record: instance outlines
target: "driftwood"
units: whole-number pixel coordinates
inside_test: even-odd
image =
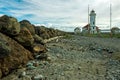
[[[47,39],[44,39],[45,44],[46,43],[51,41],[56,40],[59,38],[64,37],[62,36],[58,36],[56,37],[51,38]]]

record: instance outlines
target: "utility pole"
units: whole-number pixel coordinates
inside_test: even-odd
[[[110,4],[110,30],[112,26],[112,13],[111,2]]]
[[[111,29],[112,25],[112,8],[111,5],[112,7],[111,0],[110,1],[110,37],[112,37]]]
[[[89,16],[89,3],[88,6],[88,28],[90,34],[90,27]]]

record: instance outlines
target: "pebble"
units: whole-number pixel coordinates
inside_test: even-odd
[[[32,70],[37,68],[34,66],[29,66],[28,65],[27,70]]]
[[[61,76],[64,76],[64,73],[61,73]]]
[[[108,53],[111,54],[114,52],[109,50]]]
[[[36,67],[40,65],[39,64],[38,62],[34,62],[33,65],[34,66]]]
[[[81,70],[81,67],[78,67],[78,70]]]
[[[33,66],[33,63],[32,62],[28,62],[26,66]]]
[[[21,78],[23,79],[21,80],[32,80],[30,76],[25,76]]]
[[[47,57],[47,61],[51,61],[53,59],[51,57]]]
[[[38,74],[38,75],[35,76],[31,79],[34,80],[43,80],[44,79],[43,75]]]
[[[26,76],[26,72],[25,71],[21,73],[21,76]]]
[[[100,48],[96,49],[98,52],[101,52],[102,50],[103,49]]]

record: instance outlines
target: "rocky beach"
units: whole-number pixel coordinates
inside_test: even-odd
[[[24,67],[13,72],[9,75],[1,80],[120,80],[120,43],[120,39],[114,38],[99,38],[87,37],[76,35],[72,35],[69,37],[65,37],[57,39],[47,43],[46,46],[48,51],[46,52],[47,56],[47,59],[39,59],[37,58],[28,62],[26,65],[26,67]]]
[[[120,80],[120,9],[119,11],[120,4],[120,0],[62,0],[0,0],[0,80]]]

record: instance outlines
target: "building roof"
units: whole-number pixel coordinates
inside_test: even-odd
[[[94,13],[95,11],[94,10],[90,11]]]
[[[83,29],[90,30],[90,24],[88,24],[84,26]],[[97,31],[99,31],[100,30],[98,26],[96,26]]]
[[[90,15],[96,15],[95,11],[93,9],[90,13]]]
[[[90,24],[85,25],[83,28],[87,28],[85,29],[89,30]]]

